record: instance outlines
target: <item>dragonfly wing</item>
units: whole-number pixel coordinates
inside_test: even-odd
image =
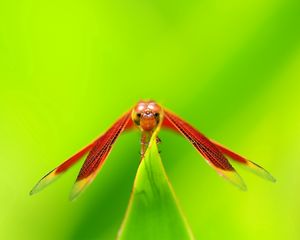
[[[130,118],[130,112],[128,112],[113,124],[111,128],[96,141],[88,155],[80,171],[73,188],[70,197],[71,200],[75,199],[93,180],[97,174],[111,150],[114,143],[123,130],[128,126]]]
[[[132,121],[128,121],[126,125],[125,126],[124,131],[129,131],[133,129],[134,129],[135,125],[134,127],[134,122]]]
[[[163,125],[176,131],[180,133],[187,138],[212,167],[222,176],[230,182],[237,186],[242,190],[246,190],[247,189],[242,179],[222,153],[210,140],[197,130],[189,124],[174,114],[170,112],[165,110],[165,116],[166,120],[163,123]]]
[[[212,140],[211,140],[223,154],[227,156],[234,161],[235,161],[244,166],[249,170],[259,176],[263,178],[272,182],[275,182],[276,180],[269,172],[262,167],[255,163],[237,154],[229,149],[218,143]]]
[[[32,195],[40,191],[50,184],[51,183],[55,181],[61,174],[65,172],[83,157],[83,155],[87,153],[93,146],[95,142],[93,142],[85,147],[80,151],[74,155],[57,167],[44,176],[34,187],[29,194]]]

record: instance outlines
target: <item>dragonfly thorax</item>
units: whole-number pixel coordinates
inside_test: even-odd
[[[162,109],[156,102],[152,101],[141,101],[133,108],[132,115],[132,119],[135,124],[141,128],[141,130],[146,131],[153,131],[158,125],[161,122],[162,118]]]

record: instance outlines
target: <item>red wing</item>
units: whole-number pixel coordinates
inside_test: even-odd
[[[188,139],[213,168],[222,176],[241,189],[246,191],[246,186],[241,178],[228,161],[220,151],[211,141],[189,124],[172,113],[165,110],[165,119],[163,125],[174,130],[175,129]]]
[[[262,177],[270,181],[275,182],[276,180],[269,172],[262,167],[255,163],[235,153],[229,149],[216,142],[212,140],[210,141],[213,142],[223,154],[228,156],[228,157],[246,167],[247,169],[261,177]]]
[[[106,158],[111,150],[112,146],[118,137],[130,122],[130,111],[122,117],[103,135],[96,141],[81,169],[77,178],[70,196],[71,201],[76,198],[93,180],[103,164]]]
[[[125,131],[129,131],[133,129],[134,127],[134,125],[133,121],[128,121],[128,122],[125,127],[124,130]]]
[[[66,171],[83,157],[83,155],[87,153],[93,146],[95,142],[96,141],[93,142],[74,155],[57,167],[44,176],[35,186],[32,190],[31,189],[30,195],[32,195],[42,190],[43,189],[59,177],[62,173],[66,172]]]
[[[31,191],[30,193],[31,195],[36,193],[40,191],[53,182],[60,176],[64,173],[76,163],[98,143],[102,141],[104,136],[108,133],[105,133],[105,134],[101,136],[94,141],[90,144],[85,147],[80,151],[74,155],[54,169],[44,176],[35,186]],[[131,121],[127,121],[127,125],[126,123],[125,128],[126,129],[132,128],[132,124]],[[119,124],[117,121],[114,125]],[[127,116],[130,114],[128,113],[125,115]]]

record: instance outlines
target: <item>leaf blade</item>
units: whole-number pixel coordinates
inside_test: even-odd
[[[141,163],[138,169],[134,183],[133,191],[131,197],[126,214],[124,219],[117,240],[139,239],[167,239],[194,239],[191,231],[181,211],[174,192],[165,172],[158,150],[156,140],[156,133],[154,133],[150,141],[149,146]]]

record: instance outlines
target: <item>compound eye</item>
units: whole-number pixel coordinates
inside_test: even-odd
[[[154,117],[159,117],[160,114],[158,113],[153,114],[156,116]]]
[[[141,113],[135,113],[133,116],[133,121],[134,121],[136,125],[140,125],[140,123]]]

